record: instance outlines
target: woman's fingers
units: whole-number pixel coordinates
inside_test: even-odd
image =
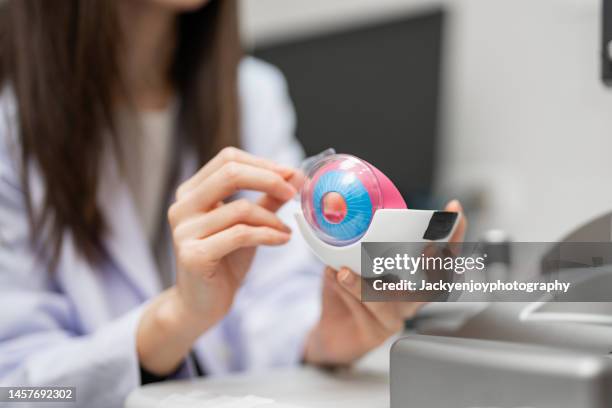
[[[337,275],[338,284],[363,307],[369,310],[371,313],[386,330],[393,333],[398,332],[403,327],[403,317],[398,313],[397,304],[394,302],[361,302],[361,291],[362,281],[361,277],[348,269],[342,268]]]
[[[265,193],[279,200],[286,201],[292,198],[297,192],[295,188],[278,174],[269,170],[241,163],[232,162],[226,164],[216,172],[199,185],[186,197],[186,201],[191,200],[195,205],[201,209],[206,209],[216,202],[221,201],[234,194],[239,190],[253,190]]]
[[[377,342],[385,338],[386,338],[386,331],[375,316],[360,302],[359,298],[357,298],[343,287],[337,280],[335,273],[332,275],[330,284],[335,291],[349,310],[361,332],[368,337],[370,342]]]
[[[265,194],[257,200],[257,205],[273,213],[279,210],[287,201],[277,199],[267,194]]]
[[[467,227],[467,220],[463,213],[463,208],[458,200],[452,200],[446,205],[445,210],[446,211],[459,213],[460,218],[457,226],[449,242],[453,243],[458,242],[462,242],[464,238]]]
[[[285,201],[277,199],[269,195],[265,194],[257,201],[259,205],[273,212],[278,211],[285,203]],[[296,171],[287,181],[295,188],[296,192],[300,190],[303,185],[304,181],[304,174],[300,171]]]
[[[269,246],[281,245],[287,242],[290,238],[289,234],[269,227],[257,226],[251,226],[243,224],[239,224],[231,227],[202,240],[193,240],[181,246],[178,256],[181,260],[182,265],[193,270],[198,270],[204,265],[217,263],[228,254],[242,248],[255,247],[261,245],[271,245]],[[211,271],[217,270],[212,268]]]
[[[293,197],[297,192],[295,188],[278,174],[268,170],[236,162],[231,162],[226,164],[171,206],[168,214],[172,225],[178,220],[197,212],[206,211],[218,203],[240,190],[253,190],[262,192],[284,203]]]
[[[237,224],[244,224],[254,226],[265,226],[276,229],[281,232],[290,233],[290,228],[285,225],[276,214],[260,206],[245,199],[241,199],[219,207],[207,213],[202,213],[195,217],[184,222],[177,226],[174,232],[174,236],[176,240],[191,239],[199,239],[204,238],[219,232]]]
[[[178,201],[187,193],[193,190],[201,183],[226,164],[233,162],[247,164],[251,166],[269,170],[278,174],[285,179],[292,177],[294,170],[288,167],[277,164],[272,161],[252,155],[234,147],[227,147],[222,150],[193,176],[182,184],[178,189],[176,195]]]

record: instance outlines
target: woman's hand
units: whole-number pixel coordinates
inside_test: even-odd
[[[296,188],[288,181],[293,174],[293,170],[233,148],[226,148],[177,189],[176,200],[168,212],[177,263],[177,285],[163,294],[144,317],[139,329],[138,348],[141,364],[150,371],[157,374],[171,372],[183,358],[197,337],[220,320],[228,311],[253,259],[256,247],[260,245],[282,245],[290,239],[290,229],[274,214],[284,203],[296,194]],[[253,190],[263,192],[263,196],[255,203],[243,199],[224,203],[240,190]]]
[[[348,269],[335,270],[327,268],[324,275],[322,315],[319,322],[311,332],[306,344],[305,353],[305,362],[321,365],[347,365],[359,358],[372,349],[382,344],[385,340],[401,331],[405,320],[413,316],[424,303],[418,302],[361,302],[362,278]],[[462,216],[450,242],[462,242],[467,225],[466,218]],[[458,201],[452,200],[444,210],[462,213],[462,208]]]
[[[298,192],[287,180],[292,176],[293,171],[236,149],[229,148],[224,150],[201,169],[196,175],[179,187],[176,201],[170,208],[168,214],[173,236],[178,271],[177,286],[181,298],[187,308],[199,315],[217,321],[225,315],[232,303],[234,295],[250,266],[255,252],[255,247],[259,245],[281,245],[289,240],[291,231],[274,213]],[[226,204],[222,202],[240,190],[256,190],[266,194],[256,203],[243,199]]]

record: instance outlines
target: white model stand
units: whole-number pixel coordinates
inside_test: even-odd
[[[361,242],[407,242],[412,243],[425,242],[433,242],[423,238],[433,216],[438,211],[428,210],[394,209],[379,209],[374,214],[369,229],[359,241],[346,246],[333,246],[324,242],[317,237],[301,212],[295,214],[299,228],[306,241],[315,254],[320,258],[323,263],[336,269],[347,267],[361,275]],[[457,226],[460,217],[458,215],[451,230],[444,238],[436,240],[436,242],[447,242]]]

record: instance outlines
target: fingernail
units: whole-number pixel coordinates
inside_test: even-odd
[[[286,198],[289,199],[293,198],[297,193],[297,189],[293,186],[290,184],[288,184],[288,186],[286,190]]]
[[[295,171],[293,168],[277,164],[276,167],[277,171],[282,174],[284,178],[288,178],[293,175]]]
[[[283,231],[288,232],[286,233],[290,233],[292,232],[291,228],[287,225],[283,223],[282,226]]]
[[[346,269],[341,269],[341,270],[338,275],[338,278],[342,284],[346,286],[350,286],[354,283],[355,279],[354,275],[350,270]]]
[[[457,207],[458,209],[462,209],[462,207],[460,203],[457,199],[453,199],[446,205],[453,207]]]

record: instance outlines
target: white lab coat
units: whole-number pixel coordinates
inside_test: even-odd
[[[135,348],[135,334],[144,303],[161,290],[159,275],[126,184],[118,177],[116,162],[109,160],[101,177],[99,205],[109,224],[109,232],[103,242],[110,257],[101,266],[92,268],[76,250],[70,234],[65,234],[57,273],[51,275],[43,262],[38,262],[28,243],[29,233],[20,174],[19,155],[15,143],[15,100],[7,87],[0,98],[0,386],[75,386],[79,407],[119,407],[128,393],[140,384],[139,365]],[[299,362],[306,335],[318,318],[320,311],[320,290],[322,266],[315,260],[294,227],[295,234],[287,245],[274,248],[261,248],[229,314],[199,339],[193,348],[201,365],[210,374],[294,364]],[[301,149],[293,137],[295,118],[283,77],[275,68],[252,58],[245,58],[239,68],[243,148],[256,155],[295,165],[301,157]],[[35,207],[40,205],[44,189],[39,173],[32,167],[31,185]],[[297,203],[291,202],[279,213],[286,223],[292,226]],[[183,157],[183,179],[196,171],[193,158]],[[177,377],[194,376],[193,363],[187,358]]]

